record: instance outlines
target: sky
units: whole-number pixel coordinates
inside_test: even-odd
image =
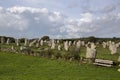
[[[120,37],[120,0],[0,0],[0,35],[3,36],[9,36],[19,38],[23,37],[30,38],[36,38],[44,36],[50,36],[52,38],[76,38],[93,36],[98,37]]]

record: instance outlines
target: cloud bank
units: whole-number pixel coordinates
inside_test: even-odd
[[[72,18],[69,16],[57,11],[51,11],[46,8],[35,8],[29,7],[13,6],[15,7],[6,8],[0,7],[0,35],[10,36],[17,37],[29,37],[27,38],[41,37],[45,35],[47,35],[53,38],[76,38],[89,36],[104,37],[109,37],[120,36],[119,31],[120,33],[120,26],[119,28],[120,22],[120,13],[116,13],[112,14],[113,13],[97,15],[93,13],[89,12],[87,12],[81,13],[79,17],[77,18]],[[106,7],[102,10],[105,12],[109,12],[116,8],[115,6],[110,6],[112,7]]]

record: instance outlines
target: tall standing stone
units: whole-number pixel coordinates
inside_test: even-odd
[[[4,37],[1,37],[1,44],[4,44],[5,42],[5,41]]]
[[[120,64],[120,57],[119,55],[118,61]]]
[[[52,40],[51,49],[55,49],[55,44],[54,39]]]
[[[92,47],[93,43],[91,46],[91,44],[87,44],[89,45],[86,45],[86,58],[93,62],[95,60],[96,56],[96,47],[94,47],[96,46]]]
[[[61,45],[58,45],[58,51],[62,50],[61,49]]]
[[[114,42],[110,44],[109,48],[111,52],[111,54],[116,54],[117,52],[117,47],[115,43]]]
[[[81,41],[81,45],[84,46],[85,46],[85,42],[83,41]]]
[[[28,39],[25,38],[24,41],[24,46],[27,46],[28,42]]]
[[[65,41],[64,44],[64,48],[67,52],[69,49],[68,41]]]
[[[10,39],[8,37],[6,44],[10,45],[8,44],[10,44]]]
[[[20,44],[20,43],[19,39],[16,39],[16,45],[19,46]]]
[[[42,39],[40,42],[41,47],[42,46],[43,46],[44,41]]]
[[[72,42],[70,40],[68,44],[70,47],[72,44]]]
[[[102,43],[104,49],[105,48],[107,47],[107,43],[105,42]]]
[[[76,48],[78,48],[78,50],[81,46],[81,41],[79,40],[76,44]]]
[[[41,39],[37,40],[36,47],[39,47],[40,45],[40,40]]]
[[[29,45],[29,47],[33,46],[36,42],[38,40],[33,40]]]

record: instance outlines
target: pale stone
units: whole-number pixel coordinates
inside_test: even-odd
[[[58,45],[58,49],[60,52],[61,48],[61,45]]]
[[[16,39],[16,45],[19,46],[20,44],[20,43],[19,39]]]
[[[95,44],[93,47],[92,45],[94,44],[88,44],[90,45],[86,45],[86,58],[96,58],[96,49]]]
[[[110,44],[109,48],[111,52],[111,54],[116,54],[117,52],[117,47],[114,42]]]
[[[120,57],[119,55],[118,62],[120,62]]]
[[[24,42],[24,46],[27,46],[28,42],[28,39],[25,38]]]
[[[5,41],[4,37],[1,37],[1,42],[3,45]]]
[[[23,46],[21,46],[20,49],[21,51],[27,49],[27,47]]]
[[[65,41],[64,44],[64,48],[67,52],[69,50],[68,41]]]
[[[8,37],[6,44],[10,44],[10,39]]]
[[[82,46],[85,46],[85,42],[83,40],[81,43]]]
[[[48,46],[52,47],[51,46],[51,42],[49,41],[47,42]]]
[[[14,50],[14,46],[12,46],[11,49]]]
[[[44,41],[42,39],[40,42],[41,47],[42,46],[43,46]]]
[[[29,47],[33,46],[36,42],[38,40],[36,40],[32,41],[29,45]]]
[[[70,40],[68,44],[70,47],[72,44],[72,42]]]
[[[59,42],[61,41],[57,40],[57,44],[61,43]]]
[[[91,47],[87,46],[86,47],[86,58],[92,58],[91,49]]]
[[[80,48],[81,44],[81,43],[80,39],[76,44],[76,48]]]
[[[75,42],[74,40],[73,45],[76,45],[76,41]]]
[[[91,43],[91,49],[95,49],[96,47],[97,46],[93,43]]]
[[[118,72],[120,72],[120,69],[118,69]]]
[[[107,47],[107,43],[105,42],[102,43],[104,49],[105,48]]]
[[[40,45],[40,40],[39,38],[36,42],[36,47],[39,47]]]
[[[51,49],[55,49],[55,43],[53,38],[52,42]]]

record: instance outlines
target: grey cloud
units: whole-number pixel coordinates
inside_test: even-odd
[[[79,37],[92,36],[90,35],[101,37],[115,36],[119,36],[120,28],[119,29],[120,21],[120,15],[118,14],[104,14],[100,16],[98,16],[92,13],[82,13],[79,18],[72,19],[72,18],[59,12],[52,12],[45,8],[40,8],[22,7],[14,7],[10,8],[4,9],[6,8],[0,8],[0,35],[12,36],[19,37],[30,37],[28,38],[36,37],[40,37],[44,35],[48,35],[54,38],[72,38]]]
[[[102,9],[102,12],[109,13],[107,12],[111,12],[115,10],[116,10],[116,6],[113,4],[106,6]]]

